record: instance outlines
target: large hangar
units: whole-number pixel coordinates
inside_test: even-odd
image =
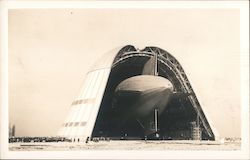
[[[87,75],[79,95],[72,103],[70,112],[62,126],[59,130],[58,135],[80,141],[84,141],[88,138],[101,137],[106,137],[110,139],[146,139],[183,140],[218,140],[219,136],[207,114],[203,109],[192,86],[179,62],[170,54],[166,51],[157,47],[146,47],[142,50],[138,49],[131,45],[116,49],[104,55],[90,70]]]

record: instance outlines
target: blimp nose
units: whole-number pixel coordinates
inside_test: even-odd
[[[137,91],[142,92],[150,90],[168,90],[172,91],[173,90],[173,86],[171,82],[167,79],[163,77],[158,76],[146,75],[141,75],[139,76],[135,76],[127,79],[121,82],[116,89],[116,91],[121,91],[119,90],[128,91]]]
[[[171,89],[169,90],[173,91],[173,85],[168,79],[165,86],[163,86],[167,89]]]

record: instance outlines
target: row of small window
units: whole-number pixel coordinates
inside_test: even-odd
[[[66,127],[71,127],[74,126],[72,127],[81,126],[85,126],[87,122],[71,122],[67,123],[64,123],[63,126]]]
[[[75,105],[87,103],[93,103],[95,99],[91,98],[93,99],[85,99],[77,100],[72,103],[72,105]]]

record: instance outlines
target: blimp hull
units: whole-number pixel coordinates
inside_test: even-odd
[[[116,88],[115,93],[116,101],[121,104],[123,103],[130,104],[127,106],[123,106],[124,110],[123,113],[122,122],[125,123],[131,120],[135,119],[141,126],[144,131],[145,135],[149,135],[157,132],[158,128],[156,121],[158,116],[163,112],[167,105],[173,92],[173,86],[169,80],[165,78],[159,76],[147,75],[142,75],[138,76],[135,76],[127,79],[121,82]]]

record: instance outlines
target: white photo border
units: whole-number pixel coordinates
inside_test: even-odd
[[[1,126],[0,139],[0,158],[3,159],[20,159],[18,158],[27,159],[54,159],[52,158],[61,159],[168,159],[245,159],[249,159],[249,1],[21,1],[9,1],[0,1],[0,15],[1,13],[0,21],[1,37],[0,41],[1,57],[1,101],[0,115],[1,121],[0,128]],[[8,11],[11,9],[75,9],[73,8],[82,9],[90,8],[101,9],[105,8],[126,9],[132,9],[153,8],[158,9],[162,8],[195,9],[209,9],[213,8],[220,9],[240,9],[240,52],[241,86],[241,150],[235,151],[9,151],[8,146],[8,124],[9,119],[8,106]]]

